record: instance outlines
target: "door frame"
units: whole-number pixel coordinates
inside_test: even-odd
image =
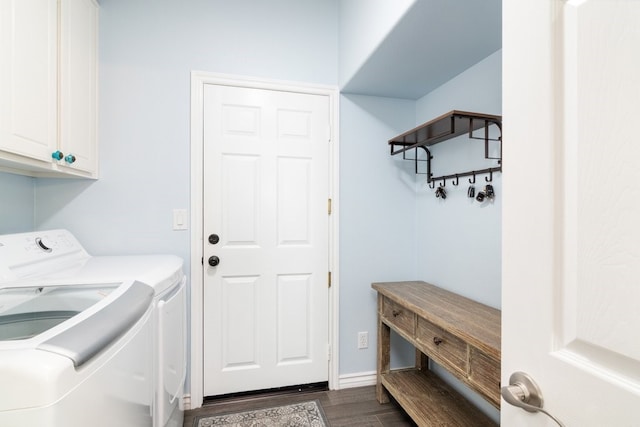
[[[191,135],[190,150],[191,154],[190,203],[190,248],[190,379],[190,390],[185,399],[185,409],[193,409],[201,407],[204,399],[203,306],[204,295],[203,252],[203,169],[204,86],[210,84],[328,96],[330,112],[329,175],[329,196],[332,200],[331,213],[329,220],[329,269],[331,273],[331,285],[329,289],[328,314],[328,335],[329,343],[328,380],[330,389],[337,389],[339,384],[338,358],[339,274],[339,147],[339,91],[337,87],[224,74],[196,71],[191,71]]]

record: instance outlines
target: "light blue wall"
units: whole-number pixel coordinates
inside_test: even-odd
[[[340,374],[348,374],[374,371],[376,364],[376,294],[371,288],[371,282],[406,280],[415,279],[416,247],[414,228],[416,203],[413,174],[408,164],[391,157],[386,140],[414,126],[415,116],[415,101],[354,95],[342,95],[340,106],[340,335]],[[357,334],[361,331],[369,332],[369,349],[357,349]],[[394,357],[394,364],[406,366],[412,363]]]
[[[337,85],[338,1],[302,2],[294,0],[278,0],[269,2],[209,0],[105,0],[100,7],[99,98],[100,179],[96,182],[61,180],[38,180],[36,187],[37,212],[36,225],[39,229],[62,227],[72,230],[93,254],[173,253],[189,260],[189,232],[172,230],[172,208],[189,208],[190,118],[190,71],[196,70]]]
[[[497,196],[493,202],[479,203],[467,197],[468,181],[464,177],[457,188],[450,182],[446,184],[447,197],[444,201],[434,196],[434,190],[427,188],[425,179],[418,179],[416,234],[419,240],[417,274],[421,279],[500,309],[501,298],[501,174],[494,174],[493,183]],[[430,120],[452,110],[458,110],[501,115],[501,51],[498,51],[419,100],[416,109],[417,124]],[[495,163],[483,160],[485,143],[462,136],[433,147],[433,175],[447,174],[495,166]],[[486,184],[484,176],[477,178],[476,193]]]
[[[0,172],[0,234],[17,233],[31,231],[34,226],[34,179],[26,176],[16,175]]]

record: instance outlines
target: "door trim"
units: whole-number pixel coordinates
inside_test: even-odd
[[[332,201],[332,210],[329,220],[329,260],[332,279],[329,291],[329,318],[328,378],[330,390],[339,388],[338,364],[339,270],[339,136],[338,131],[339,109],[339,91],[337,87],[274,80],[198,71],[191,71],[191,142],[190,221],[191,227],[190,242],[191,252],[190,275],[191,279],[190,294],[190,409],[201,408],[204,397],[203,308],[203,238],[203,116],[204,85],[210,84],[328,96],[330,104],[330,117],[329,190]]]

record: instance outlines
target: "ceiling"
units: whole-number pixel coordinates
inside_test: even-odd
[[[395,98],[418,99],[501,48],[501,0],[418,0],[363,65],[342,88],[342,92]]]

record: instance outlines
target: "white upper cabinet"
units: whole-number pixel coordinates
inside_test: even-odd
[[[97,51],[98,7],[94,0],[60,0],[60,44],[59,48],[60,72],[59,148],[64,154],[66,160],[62,164],[94,174],[97,169]]]
[[[25,157],[49,162],[57,144],[57,9],[57,0],[3,0],[0,4],[0,149]],[[5,158],[4,152],[0,157]]]
[[[0,4],[0,169],[36,176],[72,176],[97,177],[97,48],[98,4],[93,0],[3,0]]]

